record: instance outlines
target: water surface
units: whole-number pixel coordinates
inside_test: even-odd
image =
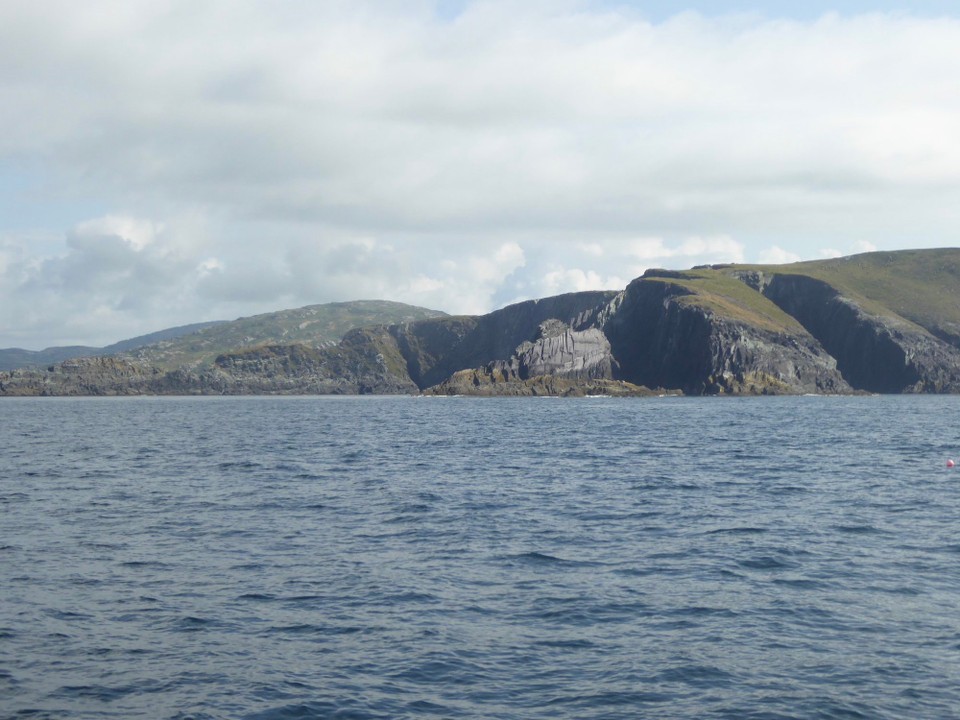
[[[758,399],[144,398],[114,399],[2,399],[0,414],[0,716],[15,718],[855,718],[952,717],[960,706],[960,473],[944,469],[945,458],[960,453],[960,397],[805,397]]]

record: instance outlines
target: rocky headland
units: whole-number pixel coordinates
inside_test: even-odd
[[[409,315],[400,321],[357,323],[336,342],[307,343],[285,336],[175,363],[159,362],[163,350],[149,347],[111,357],[72,359],[42,368],[23,368],[0,373],[0,395],[234,394],[322,394],[631,395],[672,392],[696,395],[747,395],[825,393],[960,393],[960,248],[863,254],[840,259],[776,266],[721,265],[681,271],[650,270],[621,291],[575,293],[519,303],[482,316]],[[183,347],[195,347],[199,341],[188,334],[175,340]],[[204,331],[230,336],[229,322]]]

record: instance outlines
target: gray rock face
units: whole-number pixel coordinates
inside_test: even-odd
[[[549,320],[557,320],[566,325],[579,328],[597,307],[605,305],[617,293],[604,291],[574,293],[519,303],[483,316],[440,318],[393,326],[389,330],[396,340],[400,351],[406,359],[409,376],[421,389],[440,383],[459,370],[484,366],[493,361],[508,361],[522,343],[535,340],[539,335],[541,324]]]
[[[0,373],[0,395],[17,396],[53,396],[132,395],[155,392],[154,387],[161,374],[155,369],[143,364],[112,357],[90,357],[86,358],[73,358],[43,369],[21,369]]]
[[[649,387],[678,388],[689,394],[849,392],[850,388],[837,370],[835,362],[810,335],[804,332],[782,333],[726,318],[695,304],[684,302],[684,298],[693,294],[686,287],[669,282],[638,279],[629,285],[608,314],[604,330],[611,343],[613,354],[621,368],[619,377],[633,383]]]
[[[539,333],[535,340],[526,342],[517,347],[512,358],[501,365],[503,369],[523,379],[546,375],[555,375],[572,378],[613,379],[613,361],[610,344],[603,332],[595,327],[577,331],[558,320],[552,319],[541,324]]]
[[[836,360],[839,370],[854,388],[880,393],[925,392],[960,392],[960,351],[929,333],[923,328],[895,315],[881,315],[868,312],[853,299],[842,295],[833,287],[822,281],[805,276],[780,274],[769,278],[762,292],[802,324]]]

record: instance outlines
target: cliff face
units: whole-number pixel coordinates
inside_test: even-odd
[[[425,390],[430,394],[512,395],[585,395],[589,394],[624,395],[648,394],[647,390],[613,378],[615,362],[608,339],[599,328],[589,327],[583,330],[575,330],[562,321],[552,319],[541,323],[534,338],[518,345],[508,360],[495,360],[484,367],[457,371],[440,383]]]
[[[560,376],[579,379],[612,379],[614,362],[609,341],[600,328],[592,327],[582,330],[575,330],[559,320],[548,320],[541,324],[537,334],[533,340],[521,343],[508,361],[498,361],[494,364],[505,372],[524,380],[539,376]]]
[[[515,304],[484,316],[441,318],[394,326],[390,330],[407,362],[408,375],[422,389],[439,383],[461,369],[481,367],[492,361],[508,361],[521,343],[534,340],[538,335],[541,324],[549,320],[558,320],[567,325],[576,326],[600,305],[610,300],[616,293],[603,291],[575,293]]]
[[[799,321],[837,361],[838,369],[853,387],[871,392],[884,393],[923,392],[957,392],[960,388],[960,352],[922,327],[891,312],[869,312],[857,299],[843,294],[835,287],[821,280],[801,275],[776,274],[761,280],[760,284],[763,294]]]
[[[59,364],[42,369],[21,369],[0,373],[0,395],[15,396],[72,396],[133,395],[154,392],[154,384],[161,376],[160,371],[139,363],[112,357],[71,358]]]
[[[776,323],[776,317],[762,317],[755,308],[742,307],[717,295],[718,301],[694,287],[671,281],[669,274],[639,278],[630,284],[607,317],[604,329],[610,340],[613,354],[619,362],[621,379],[651,387],[678,388],[689,394],[745,393],[752,394],[826,392],[832,393],[849,391],[834,362],[811,336],[800,328]]]

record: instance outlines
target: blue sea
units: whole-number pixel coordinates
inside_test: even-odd
[[[946,459],[960,455],[960,397],[861,397],[581,399],[295,398],[0,399],[0,717],[61,719],[538,718],[947,718],[960,716],[960,470],[947,470]]]

